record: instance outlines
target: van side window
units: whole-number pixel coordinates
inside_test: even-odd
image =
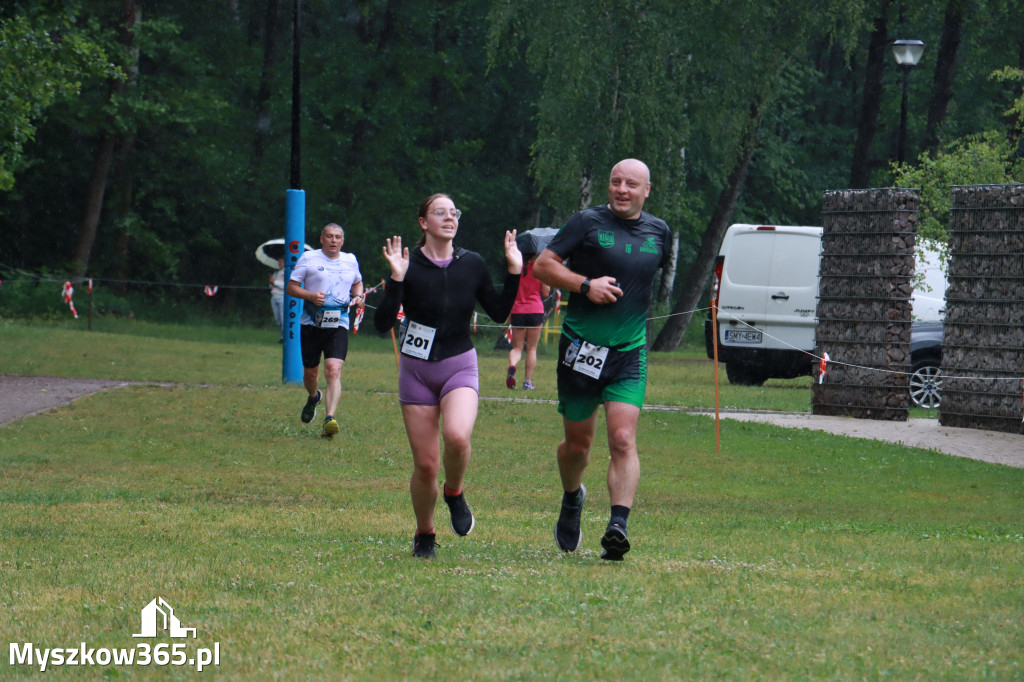
[[[740,285],[764,285],[769,279],[769,275],[772,268],[772,251],[775,235],[753,232],[737,235],[737,246],[731,250],[725,261],[725,266],[728,278],[734,283]]]
[[[773,255],[774,265],[771,281],[771,286],[789,287],[796,286],[817,288],[819,254],[821,246],[821,240],[815,235],[787,234],[783,233],[777,236]]]

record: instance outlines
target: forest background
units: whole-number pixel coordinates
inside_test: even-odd
[[[138,315],[158,310],[170,314],[199,306],[233,320],[267,321],[267,270],[252,257],[257,244],[284,233],[286,190],[295,183],[306,192],[306,235],[314,248],[323,223],[339,222],[370,286],[387,272],[378,251],[386,235],[415,236],[418,201],[434,191],[449,192],[463,211],[458,243],[485,255],[498,272],[502,231],[561,224],[575,209],[604,200],[607,172],[621,157],[641,157],[652,169],[653,189],[646,208],[667,221],[678,238],[677,261],[655,285],[656,308],[673,313],[654,338],[654,350],[674,350],[706,291],[713,257],[730,222],[820,225],[821,196],[826,190],[899,185],[923,189],[922,234],[942,241],[948,185],[1021,181],[1024,45],[1022,0],[836,1],[579,0],[569,4],[532,0],[209,0],[12,0],[0,9],[0,315],[28,315],[55,308],[60,282],[94,280],[99,313]],[[924,58],[909,75],[907,164],[895,165],[904,74],[892,58],[890,43],[899,38],[925,41]],[[203,285],[219,286],[220,295],[204,300]],[[299,98],[295,97],[294,55],[298,54]]]

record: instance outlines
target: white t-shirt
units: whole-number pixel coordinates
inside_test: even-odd
[[[348,328],[347,308],[350,298],[351,287],[362,279],[357,260],[354,254],[341,252],[338,258],[332,260],[323,253],[322,249],[305,252],[301,255],[292,271],[290,280],[297,282],[308,291],[325,292],[324,307],[342,307],[342,327]],[[314,324],[304,304],[300,322],[304,325]]]

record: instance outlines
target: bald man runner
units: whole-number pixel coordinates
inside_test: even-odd
[[[611,509],[609,522],[601,541],[603,559],[619,561],[630,549],[626,526],[638,487],[640,470],[636,439],[638,421],[645,394],[647,373],[646,324],[654,276],[669,259],[671,231],[664,221],[642,210],[651,188],[649,168],[641,161],[627,158],[614,166],[610,174],[607,204],[573,214],[538,258],[534,268],[537,278],[551,286],[571,292],[561,332],[557,369],[558,411],[563,417],[564,438],[556,449],[563,494],[561,509],[555,532],[556,545],[564,552],[575,552],[583,542],[580,521],[586,490],[583,479],[595,433],[599,405],[605,408],[610,459],[607,478]]]

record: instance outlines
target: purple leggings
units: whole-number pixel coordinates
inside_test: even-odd
[[[429,361],[410,357],[404,354],[400,355],[399,376],[399,400],[401,404],[424,405],[438,405],[445,395],[456,388],[469,387],[479,394],[479,379],[476,349],[471,349],[458,355],[438,361]]]

